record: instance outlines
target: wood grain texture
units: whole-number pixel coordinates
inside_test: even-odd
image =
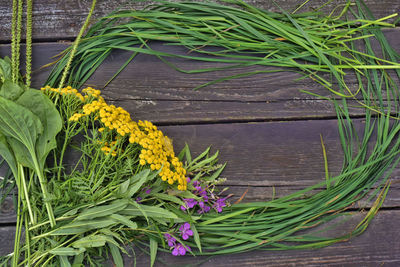
[[[65,1],[53,0],[43,0],[39,1],[34,1],[33,26],[33,35],[35,39],[51,39],[53,40],[74,38],[78,33],[82,25],[85,20],[91,5],[91,0],[69,0]],[[139,1],[117,0],[112,1],[104,0],[99,0],[92,18],[94,20],[111,12],[116,8],[123,6],[129,8],[140,9],[149,4],[155,2],[147,1]],[[395,0],[383,0],[381,1],[365,0],[370,9],[374,11],[374,15],[378,18],[384,17],[397,12],[400,10],[400,2]],[[11,18],[12,14],[11,3],[6,0],[0,0],[0,40],[10,40]],[[271,1],[255,0],[247,0],[246,2],[250,3],[258,7],[273,11],[280,11]],[[278,0],[277,3],[286,10],[294,10],[301,2],[294,0]],[[316,9],[326,2],[325,0],[314,0],[303,7],[302,11],[308,11]],[[323,9],[328,12],[338,5],[345,3],[345,0],[335,0]]]
[[[14,247],[14,243],[15,227],[11,226],[2,226],[0,229],[0,255],[3,256],[8,254],[12,252]]]

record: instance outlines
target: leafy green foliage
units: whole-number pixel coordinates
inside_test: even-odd
[[[15,84],[10,80],[5,80],[0,88],[0,96],[10,100],[16,100],[24,91],[24,89],[19,86],[20,85]]]
[[[53,103],[49,99],[48,97],[41,92],[37,90],[28,90],[20,96],[16,102],[18,104],[28,109],[34,113],[40,120],[43,127],[43,131],[37,140],[36,151],[39,163],[43,169],[45,162],[48,155],[56,146],[56,135],[61,131],[62,125],[62,121],[58,111]]]

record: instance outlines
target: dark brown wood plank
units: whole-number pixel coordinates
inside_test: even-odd
[[[71,1],[47,0],[34,1],[34,18],[33,22],[34,38],[39,39],[57,39],[74,38],[78,33],[82,25],[85,20],[91,5],[91,1],[69,0]],[[152,2],[150,1],[128,1],[120,0],[110,1],[102,0],[97,3],[93,19],[106,15],[118,7],[124,5],[130,8],[140,9]],[[10,40],[11,28],[12,5],[9,1],[0,0],[0,40]],[[400,5],[399,1],[393,0],[385,0],[381,1],[365,0],[370,9],[374,11],[374,15],[379,18],[398,12],[400,9]],[[280,11],[271,1],[255,0],[247,0],[247,2],[261,8],[273,11]],[[301,2],[294,0],[281,0],[276,2],[283,8],[290,11],[295,9]],[[303,7],[302,11],[308,11],[316,9],[326,2],[325,0],[314,0]],[[344,0],[335,0],[323,9],[328,12],[337,6],[344,3]]]
[[[10,196],[6,198],[3,203],[0,207],[0,224],[7,224],[14,223],[16,222],[16,218],[14,206],[14,203],[11,196]]]
[[[157,257],[165,262],[165,265],[157,261],[156,266],[181,266],[187,264],[205,267],[242,266],[307,266],[364,266],[368,267],[385,266],[396,267],[400,265],[400,233],[397,229],[400,218],[400,211],[397,210],[379,212],[366,231],[361,236],[355,237],[346,242],[339,243],[325,248],[312,250],[286,251],[255,251],[238,254],[220,256],[216,256],[211,258],[186,256],[180,257],[175,257],[166,253],[158,253]],[[330,230],[326,234],[331,236],[348,233],[359,223],[366,214],[367,213],[355,213],[344,224],[340,224],[339,228]],[[0,256],[12,251],[13,234],[15,230],[13,227],[2,227],[0,230]],[[149,257],[148,255],[136,249],[136,262],[137,266],[150,266]],[[125,257],[125,266],[133,266],[134,258]],[[105,266],[112,266],[111,261]]]
[[[0,229],[0,256],[4,256],[12,252],[14,247],[14,243],[15,227],[11,226],[2,226]]]

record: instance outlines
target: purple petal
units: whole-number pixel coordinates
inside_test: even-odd
[[[189,235],[187,233],[183,233],[182,238],[184,239],[182,240],[186,240],[189,239]]]
[[[172,255],[177,256],[179,255],[179,252],[177,248],[174,248],[172,251]]]
[[[185,255],[186,254],[186,250],[181,244],[178,248],[180,256],[181,255]]]
[[[185,224],[183,225],[185,230],[191,229],[189,228],[191,227],[189,223],[185,222],[187,223],[183,223]]]
[[[189,236],[193,236],[193,231],[189,229],[189,230],[186,231],[186,234]]]
[[[186,211],[186,207],[185,207],[181,205],[180,208],[182,211]]]

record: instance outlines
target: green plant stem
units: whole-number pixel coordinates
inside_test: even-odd
[[[22,194],[19,193],[17,196],[17,208],[16,206],[17,213],[17,217],[16,228],[14,244],[14,252],[12,262],[12,267],[17,267],[18,265],[20,250],[20,239],[22,231],[22,215],[23,215],[21,211],[21,202]],[[17,186],[19,190],[20,192],[21,184],[21,171],[22,170],[18,169],[18,174],[16,178],[16,179]]]
[[[25,260],[27,260],[27,266],[31,266],[31,254],[30,237],[29,228],[28,223],[27,216],[25,213],[25,231],[26,249]]]
[[[31,224],[33,224],[34,225],[36,223],[34,218],[31,206],[30,201],[28,190],[26,183],[24,171],[23,166],[20,164],[18,164],[18,168],[21,175],[20,178],[21,183],[23,192],[25,197],[26,205],[29,215]]]
[[[45,180],[45,178],[37,160],[35,155],[32,155],[33,160],[34,158],[34,163],[35,171],[38,177],[43,196],[46,209],[48,214],[51,227],[54,227],[56,224],[54,213],[50,203],[49,202],[49,197],[47,189],[47,183]]]
[[[70,68],[72,60],[73,60],[75,54],[79,43],[82,36],[89,24],[91,16],[94,10],[96,2],[96,0],[93,0],[91,8],[85,22],[80,30],[80,31],[75,41],[68,60],[67,64],[65,68],[60,82],[58,88],[62,88],[64,84]]]
[[[67,121],[67,127],[65,131],[65,135],[63,145],[61,149],[60,156],[59,156],[58,168],[57,178],[60,182],[61,179],[62,167],[64,155],[67,148],[68,144],[70,140],[70,133],[71,127],[74,128],[71,125],[70,121]]]

